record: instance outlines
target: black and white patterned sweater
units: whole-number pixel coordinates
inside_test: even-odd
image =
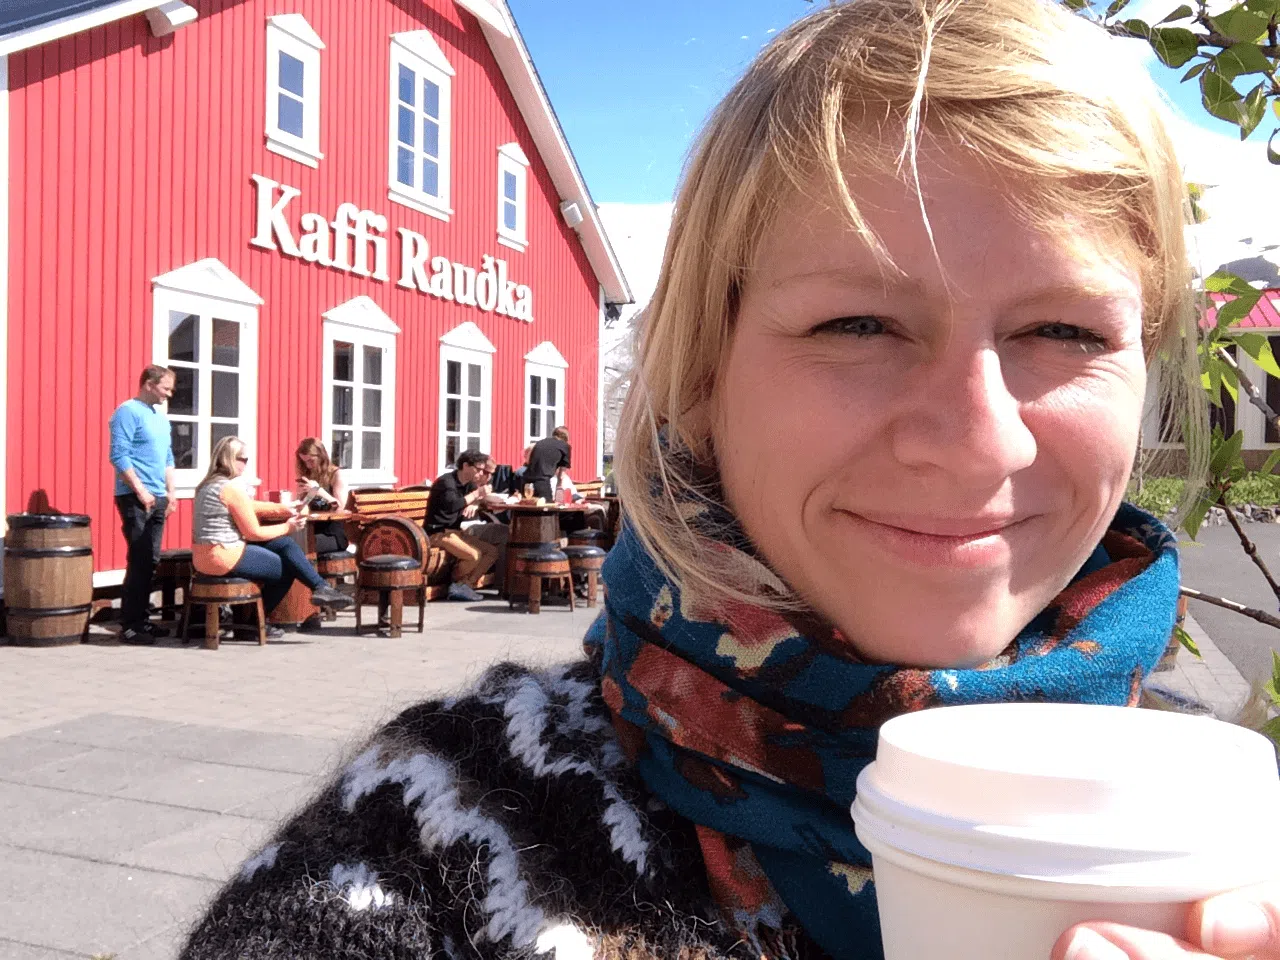
[[[722,922],[711,897],[693,826],[650,797],[624,757],[599,692],[599,668],[586,660],[560,669],[537,670],[509,664],[495,668],[466,696],[415,705],[382,729],[313,802],[291,819],[218,895],[181,954],[182,960],[461,960],[538,957],[542,960],[758,960],[762,957],[820,960],[822,952],[796,927],[749,945]]]

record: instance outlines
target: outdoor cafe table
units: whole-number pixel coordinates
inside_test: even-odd
[[[515,554],[519,551],[545,546],[559,546],[561,535],[559,519],[561,514],[586,513],[587,507],[584,503],[563,504],[549,503],[538,505],[516,503],[499,508],[510,512],[511,518],[511,527],[506,551],[505,588],[509,598],[520,602],[528,598],[528,577],[513,574]]]
[[[311,603],[311,588],[299,580],[294,583],[289,592],[269,614],[269,621],[275,625],[295,627],[321,611]],[[312,565],[316,562],[315,523],[332,520],[343,521],[353,518],[355,514],[348,511],[338,510],[334,511],[313,512],[306,514],[307,522],[301,529],[293,534]]]

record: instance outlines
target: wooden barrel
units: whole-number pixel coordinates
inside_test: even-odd
[[[420,566],[425,567],[431,552],[428,537],[422,528],[413,520],[398,516],[383,516],[375,519],[363,525],[357,547],[357,562],[371,557],[389,554],[412,557],[418,561]]]
[[[516,568],[515,557],[519,551],[549,546],[558,546],[560,537],[559,516],[552,512],[513,511],[510,534],[507,545],[504,586],[508,599],[524,600],[528,595],[528,575],[523,571]]]
[[[29,646],[49,646],[81,642],[86,630],[92,604],[94,566],[91,543],[90,518],[84,515],[15,514],[9,516],[4,555],[4,581],[8,639],[11,644]]]

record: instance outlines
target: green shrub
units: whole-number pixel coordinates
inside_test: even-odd
[[[1233,506],[1248,504],[1259,506],[1273,506],[1280,503],[1280,476],[1251,473],[1235,483],[1227,493],[1227,503]]]
[[[1172,511],[1179,503],[1186,483],[1181,478],[1169,477],[1158,477],[1146,480],[1140,493],[1134,484],[1130,485],[1127,500],[1136,506],[1158,517],[1163,517]]]

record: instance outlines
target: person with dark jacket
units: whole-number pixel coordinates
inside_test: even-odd
[[[551,436],[538,441],[534,445],[529,454],[523,483],[533,483],[535,496],[551,502],[553,495],[553,480],[571,467],[571,450],[568,430],[563,427],[556,427]]]
[[[467,450],[457,456],[456,468],[443,474],[433,483],[429,494],[424,525],[432,546],[442,549],[455,559],[452,582],[449,589],[449,599],[473,601],[484,599],[475,589],[479,581],[498,559],[499,548],[462,531],[462,521],[476,516],[480,505],[491,490],[487,483],[479,486],[475,481],[482,475],[489,476],[486,467],[492,461],[487,453]]]

